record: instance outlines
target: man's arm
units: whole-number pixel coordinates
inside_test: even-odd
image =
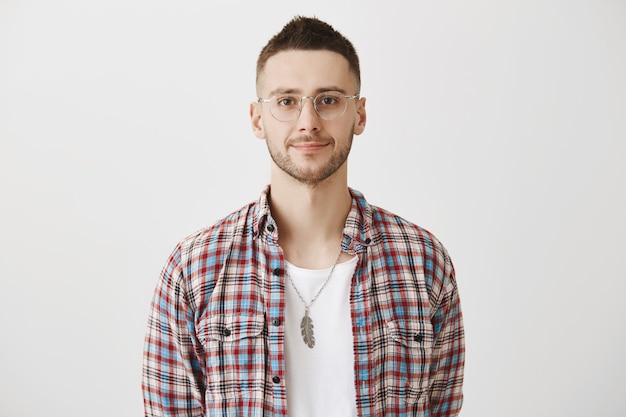
[[[463,400],[462,386],[463,384],[465,353],[465,343],[464,330],[457,286],[452,265],[446,255],[445,267],[443,269],[444,274],[440,296],[440,302],[432,319],[435,336],[433,355],[435,359],[432,371],[433,379],[430,398],[431,408],[431,416],[436,417],[448,417],[457,416],[460,412]]]
[[[188,296],[182,272],[180,247],[177,247],[170,257],[162,273],[153,297],[145,341],[143,360],[143,375],[142,384],[145,416],[158,416],[195,417],[204,415],[205,369],[203,355],[199,354],[200,346],[196,337],[193,314],[188,301]]]

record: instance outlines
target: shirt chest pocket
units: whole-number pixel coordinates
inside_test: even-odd
[[[433,351],[434,338],[432,324],[424,320],[393,319],[385,323],[384,359],[385,357],[383,373],[387,373],[383,379],[386,383],[385,391],[390,395],[405,397],[408,403],[417,401],[424,391],[429,387],[431,368],[434,362]]]
[[[265,325],[265,318],[263,314],[247,315],[239,315],[235,314],[225,315],[220,314],[209,317],[200,322],[198,337],[204,349],[205,353],[207,380],[207,402],[213,402],[245,396],[249,396],[251,392],[262,392],[265,374],[266,348],[264,339]]]

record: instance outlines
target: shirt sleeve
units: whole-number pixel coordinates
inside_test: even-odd
[[[434,367],[431,371],[433,375],[430,400],[431,406],[431,416],[436,417],[448,417],[457,416],[460,412],[463,400],[462,386],[463,384],[465,352],[465,340],[463,322],[458,292],[452,264],[446,256],[443,279],[438,306],[432,319],[435,335],[433,355],[435,355]]]
[[[204,415],[205,369],[201,346],[195,335],[194,315],[189,302],[181,265],[181,251],[180,246],[174,250],[162,272],[152,300],[144,346],[142,385],[145,416],[158,416],[195,417]]]

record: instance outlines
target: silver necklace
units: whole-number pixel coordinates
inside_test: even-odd
[[[301,321],[301,332],[304,342],[309,348],[313,348],[315,344],[314,331],[313,332],[314,327],[313,322],[309,314],[310,307],[314,303],[329,281],[341,255],[342,249],[340,248],[329,274],[311,301],[307,303],[299,291],[289,274],[286,274],[290,282],[296,293],[305,307],[305,313]]]

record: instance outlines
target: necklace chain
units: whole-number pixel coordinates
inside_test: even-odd
[[[300,299],[307,309],[313,304],[321,293],[328,283],[337,264],[342,252],[341,247],[328,275],[322,285],[314,296],[308,304],[302,295],[299,291],[292,279],[290,275],[287,272],[287,276],[290,282],[296,293]]]
[[[304,342],[309,348],[313,348],[315,346],[314,327],[313,322],[309,314],[309,308],[316,300],[328,283],[338,262],[342,252],[341,246],[329,274],[315,295],[308,304],[287,272],[286,275],[289,280],[296,293],[305,307],[305,312],[301,322],[301,332]]]

